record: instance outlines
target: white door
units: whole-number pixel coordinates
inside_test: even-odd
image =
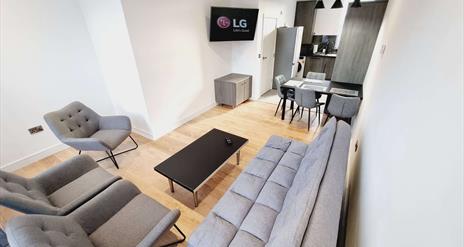
[[[272,88],[275,56],[276,34],[277,34],[276,30],[277,26],[277,18],[263,17],[262,34],[262,43],[261,60],[262,58],[261,65],[261,76],[260,95],[261,95],[268,91]]]

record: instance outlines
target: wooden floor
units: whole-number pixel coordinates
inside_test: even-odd
[[[146,194],[157,200],[169,208],[180,208],[181,214],[177,224],[184,232],[188,238],[192,232],[218,201],[240,173],[272,134],[291,138],[309,143],[320,129],[314,112],[311,113],[312,124],[310,133],[307,129],[307,111],[301,120],[289,124],[290,114],[289,110],[285,121],[281,121],[279,116],[273,117],[276,105],[255,101],[249,101],[233,109],[217,106],[166,135],[156,141],[152,141],[136,134],[132,135],[139,144],[139,149],[124,154],[117,157],[120,168],[118,171],[108,159],[99,164],[108,171],[134,183]],[[167,179],[153,171],[153,167],[169,157],[213,128],[217,128],[250,139],[241,152],[241,161],[239,166],[235,165],[235,156],[230,159],[229,163],[225,165],[198,191],[199,206],[194,208],[192,194],[179,186],[175,185],[175,192],[171,194]],[[77,154],[77,151],[69,148],[41,160],[19,170],[15,173],[28,177],[31,177]],[[0,206],[0,226],[4,227],[6,220],[20,214]],[[131,146],[130,140],[126,140],[118,149],[125,149]],[[95,158],[103,157],[101,153],[88,153]]]

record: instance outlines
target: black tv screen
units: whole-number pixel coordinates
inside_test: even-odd
[[[227,41],[250,40],[254,39],[258,13],[258,9],[230,8],[222,7],[212,7],[211,10],[210,37],[210,41]]]

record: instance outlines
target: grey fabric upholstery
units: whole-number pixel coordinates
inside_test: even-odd
[[[281,85],[286,82],[287,82],[287,80],[284,75],[277,75],[274,79],[274,83],[279,97],[282,99],[284,98],[284,96],[281,89]],[[295,99],[294,98],[294,90],[287,90],[287,98],[291,100]]]
[[[87,235],[79,225],[74,221],[68,218],[60,216],[28,215],[13,218],[7,223],[6,232],[9,243],[11,247],[19,247],[52,246],[85,247],[94,247]]]
[[[297,104],[299,106],[307,108],[313,108],[317,106],[317,104],[316,95],[314,90],[306,89],[298,87],[296,88],[295,89],[295,101]]]
[[[55,166],[33,178],[24,178],[8,172],[0,171],[0,204],[18,211],[29,214],[65,215],[73,210],[120,178],[109,173],[99,166],[92,158],[87,155],[80,155]]]
[[[359,108],[360,102],[361,101],[359,97],[346,97],[334,94],[333,94],[328,105],[327,109],[330,115],[341,118],[350,118],[354,117],[357,113]]]
[[[131,124],[129,118],[125,116],[108,116],[102,117],[91,109],[80,102],[73,102],[59,110],[45,114],[44,118],[50,128],[60,141],[78,150],[97,151],[104,151],[113,150],[123,142],[128,137],[131,132]]]
[[[330,238],[329,244],[332,244],[338,232],[338,223],[333,220],[339,217],[339,212],[333,212],[340,209],[341,203],[340,188],[344,187],[344,174],[346,170],[346,162],[350,136],[345,123],[337,123],[333,117],[310,145],[282,137],[272,136],[216,205],[207,217],[193,233],[189,240],[189,246],[195,247],[204,246],[298,246],[309,243],[313,246],[334,246],[318,242],[318,237],[313,235],[322,232],[323,239]],[[325,223],[324,218],[328,214],[335,214]],[[306,231],[310,224],[310,232]],[[324,201],[319,206],[319,200]],[[324,194],[321,196],[321,188]]]
[[[306,76],[307,80],[308,79],[325,80],[326,76],[326,73],[312,72],[308,72]]]
[[[179,210],[170,210],[142,193],[130,182],[121,180],[115,183],[82,206],[67,216],[23,216],[15,218],[8,222],[6,230],[8,239],[12,239],[11,247],[33,246],[99,246],[125,247],[129,246],[146,247],[153,246],[163,233],[169,230],[179,217]]]

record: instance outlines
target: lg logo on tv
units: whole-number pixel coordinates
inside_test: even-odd
[[[220,28],[225,29],[229,28],[231,24],[231,20],[227,17],[226,16],[222,16],[217,19],[217,24]],[[238,20],[236,19],[232,19],[232,24],[233,28],[247,28],[247,20],[243,19]]]

